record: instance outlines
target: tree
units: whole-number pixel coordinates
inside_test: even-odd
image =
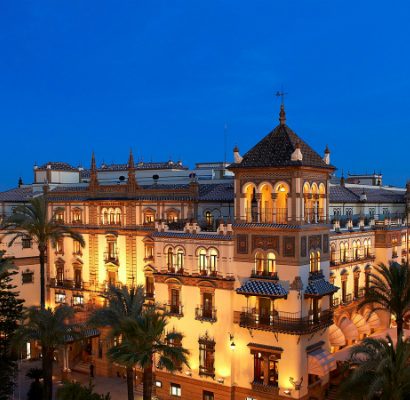
[[[11,246],[17,238],[30,238],[36,242],[39,250],[40,274],[41,295],[40,302],[41,308],[45,310],[45,263],[48,243],[51,242],[54,247],[58,240],[66,236],[78,241],[83,248],[85,245],[82,235],[59,223],[54,214],[49,219],[47,208],[47,202],[45,196],[32,198],[28,204],[17,206],[14,210],[13,214],[6,218],[3,227],[6,231],[2,236],[13,236],[8,245]]]
[[[143,371],[143,400],[152,400],[153,371],[154,361],[156,359],[158,368],[164,368],[168,371],[172,372],[176,370],[183,364],[188,365],[188,359],[189,351],[180,345],[183,337],[181,333],[173,331],[166,332],[168,321],[167,315],[153,308],[144,309],[141,315],[137,319],[129,318],[124,319],[121,324],[121,329],[124,335],[121,343],[109,349],[108,354],[109,358],[114,362],[129,366],[139,366]]]
[[[17,369],[17,362],[18,357],[15,351],[12,350],[11,341],[13,336],[18,328],[18,324],[22,317],[23,305],[23,300],[18,299],[18,292],[13,290],[17,287],[11,283],[13,275],[17,273],[15,270],[16,268],[10,258],[4,258],[4,251],[0,251],[0,383],[0,400],[7,399],[13,391],[14,385],[14,380]]]
[[[56,393],[56,399],[59,400],[111,400],[110,392],[104,395],[96,393],[93,390],[94,386],[90,383],[88,386],[84,386],[77,382],[65,382],[63,386],[59,388]]]
[[[361,400],[365,399],[394,400],[402,400],[410,398],[410,343],[399,338],[397,344],[396,349],[390,336],[384,339],[365,338],[362,343],[352,348],[350,356],[350,364],[354,369],[341,386],[338,393],[338,399],[344,399]]]
[[[52,400],[53,383],[52,381],[54,353],[60,346],[64,346],[68,335],[72,337],[81,337],[81,333],[76,325],[70,324],[66,322],[74,316],[74,310],[70,307],[66,305],[62,305],[53,309],[49,308],[43,309],[36,307],[31,307],[27,310],[24,322],[15,333],[14,340],[15,346],[21,346],[30,341],[36,341],[41,345],[42,359],[42,368],[44,376],[44,391],[43,400]]]
[[[43,378],[43,370],[39,368],[32,368],[27,372],[26,377],[27,377],[34,380],[33,381],[30,385],[29,392],[28,390],[27,396],[27,400],[37,400],[42,398],[43,396],[43,385],[41,381],[39,380]]]
[[[107,307],[97,309],[91,316],[89,320],[90,325],[99,327],[106,326],[110,326],[110,331],[109,336],[112,338],[120,336],[124,334],[122,330],[122,323],[124,319],[129,318],[134,319],[138,318],[141,314],[145,300],[144,295],[144,290],[142,286],[134,287],[129,288],[125,286],[118,288],[114,286],[110,286],[105,294],[101,294],[107,302]],[[134,400],[134,379],[133,366],[126,366],[128,400]]]
[[[381,310],[388,311],[395,316],[397,327],[397,338],[401,337],[403,333],[404,318],[410,311],[410,274],[407,264],[399,264],[395,262],[389,262],[388,266],[382,263],[375,267],[373,272],[370,273],[370,287],[366,292],[364,298],[358,306],[359,310],[367,305],[371,305],[371,313]]]

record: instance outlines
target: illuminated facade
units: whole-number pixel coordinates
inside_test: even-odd
[[[97,166],[93,155],[90,170],[75,168],[63,163],[51,163],[35,168],[35,183],[0,194],[3,216],[12,211],[12,207],[43,191],[45,180],[50,214],[82,234],[86,242],[85,249],[68,237],[49,250],[47,275],[48,305],[67,303],[79,309],[78,320],[85,320],[88,311],[103,304],[99,296],[110,284],[145,285],[146,299],[163,305],[170,315],[170,327],[184,332],[183,346],[190,350],[190,370],[185,367],[175,374],[156,370],[156,394],[161,400],[174,398],[263,400],[281,398],[323,398],[336,362],[332,353],[374,332],[388,327],[389,317],[381,313],[367,319],[368,309],[357,313],[357,303],[368,286],[368,276],[374,263],[406,257],[408,248],[406,230],[407,190],[398,188],[387,188],[367,180],[364,184],[334,181],[329,150],[321,157],[287,126],[285,113],[282,107],[278,126],[242,157],[234,148],[234,163],[227,168],[223,163],[198,164],[196,170],[190,171],[180,163],[135,163],[131,153],[127,165]],[[87,348],[72,343],[62,356],[62,367],[67,369],[93,362],[99,375],[122,375],[121,368],[108,362],[104,353],[109,345],[102,330],[100,336],[92,331]],[[23,259],[22,244],[18,243],[8,251]],[[26,267],[23,261],[19,261],[23,273]],[[33,286],[33,293],[39,293],[39,286]],[[27,294],[29,302],[37,302]]]

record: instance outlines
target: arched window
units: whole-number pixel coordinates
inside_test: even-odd
[[[204,248],[200,248],[198,252],[198,267],[201,274],[206,274],[207,270],[207,262],[206,251]]]
[[[56,282],[57,286],[63,286],[64,282],[64,263],[60,262],[56,263]]]
[[[316,272],[320,270],[320,252],[318,251],[311,251],[310,256],[310,272]]]
[[[178,272],[182,272],[184,267],[184,251],[182,248],[178,248],[176,254],[176,268]]]
[[[155,211],[151,209],[148,209],[144,211],[144,225],[153,225],[155,221]]]
[[[275,209],[274,214],[275,218],[274,222],[281,224],[286,224],[288,221],[288,206],[287,208],[288,196],[289,190],[287,185],[283,183],[279,183],[276,188],[276,192]]]
[[[255,257],[255,271],[256,275],[261,275],[263,274],[264,266],[264,257],[263,253],[259,252],[256,252]]]
[[[272,186],[268,183],[264,183],[260,188],[260,194],[261,198],[260,205],[261,209],[260,210],[260,222],[264,222],[269,223],[273,222],[274,212],[275,214],[274,206],[274,202],[272,197],[273,191]]]
[[[330,260],[331,264],[335,265],[336,261],[336,245],[333,243],[332,242],[330,249]]]
[[[121,210],[120,208],[116,208],[115,213],[115,223],[117,224],[121,224]]]
[[[169,247],[167,251],[167,265],[168,271],[174,272],[175,268],[174,263],[174,255],[173,248],[171,247]]]
[[[102,224],[106,225],[109,224],[109,214],[107,209],[103,208],[102,211]]]
[[[342,263],[346,261],[346,255],[347,247],[344,242],[340,243],[340,262],[342,262]]]
[[[82,210],[78,208],[74,208],[72,212],[72,223],[80,224],[82,222],[82,218],[81,213],[82,215]]]
[[[215,275],[217,272],[217,267],[218,253],[216,249],[210,249],[209,254],[209,269],[211,274]]]
[[[205,213],[205,217],[206,225],[209,226],[213,226],[214,222],[214,218],[213,214],[209,211],[206,211]]]
[[[352,255],[354,260],[357,260],[358,258],[358,245],[356,241],[353,241],[353,253]]]
[[[266,268],[268,275],[272,275],[276,270],[276,258],[274,253],[271,252],[267,254],[266,264]]]

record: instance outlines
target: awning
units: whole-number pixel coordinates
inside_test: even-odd
[[[320,348],[308,353],[308,373],[316,375],[322,377],[329,373],[332,370],[336,369],[336,361],[333,356],[326,349]]]
[[[363,315],[364,319],[370,327],[371,329],[378,330],[381,328],[381,322],[379,317],[376,312],[371,313],[370,315],[370,310],[369,310]]]
[[[347,341],[348,340],[358,340],[359,338],[359,333],[357,328],[351,320],[347,318],[345,318],[339,323],[339,327],[343,333]]]
[[[69,331],[65,336],[65,343],[67,344],[82,340],[100,336],[100,332],[98,329],[92,328],[88,328],[84,329],[81,329],[73,331]]]
[[[365,318],[362,315],[355,313],[352,318],[352,322],[354,323],[358,330],[359,334],[364,334],[369,335],[371,332],[371,328],[369,324],[367,323]]]
[[[283,298],[287,296],[288,292],[283,288],[281,284],[271,281],[249,280],[239,288],[235,290],[239,294],[250,296],[248,295],[257,296],[263,296],[275,298]]]
[[[323,296],[332,294],[339,290],[339,288],[330,283],[323,278],[319,279],[310,279],[308,285],[305,290],[305,297],[321,297]]]
[[[333,324],[329,327],[329,339],[331,346],[342,346],[346,345],[346,339],[343,333],[340,328],[337,325]]]

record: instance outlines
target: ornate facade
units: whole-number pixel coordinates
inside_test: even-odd
[[[322,158],[286,125],[286,115],[282,106],[278,126],[242,157],[235,147],[233,164],[190,171],[180,163],[148,164],[135,163],[131,152],[127,165],[98,166],[93,154],[90,170],[77,169],[62,163],[51,163],[35,168],[35,183],[0,194],[3,217],[12,211],[12,207],[46,191],[50,214],[82,234],[86,242],[85,249],[68,237],[49,249],[47,274],[48,304],[53,307],[61,303],[71,304],[79,310],[78,319],[84,321],[89,311],[104,304],[100,295],[110,284],[144,285],[147,302],[154,301],[163,305],[170,315],[170,327],[184,332],[182,345],[190,350],[190,367],[173,374],[156,370],[156,394],[161,400],[174,398],[263,400],[285,398],[303,399],[324,397],[334,370],[338,351],[372,333],[388,328],[389,316],[380,312],[367,319],[368,310],[357,311],[357,304],[369,284],[368,277],[374,263],[407,257],[407,191],[400,188],[386,188],[380,185],[335,182],[328,148]],[[93,361],[98,375],[116,375],[124,373],[120,367],[110,364],[104,355],[109,344],[103,331],[89,331],[88,346],[71,343],[60,356],[63,369],[76,368]],[[32,269],[36,273],[35,247],[30,243],[30,261],[25,262],[23,243],[17,243],[7,251],[16,256],[21,270],[17,283],[25,296],[24,273]],[[36,284],[31,292],[38,293],[38,277],[34,277]],[[27,294],[28,303],[36,303],[36,298]]]

